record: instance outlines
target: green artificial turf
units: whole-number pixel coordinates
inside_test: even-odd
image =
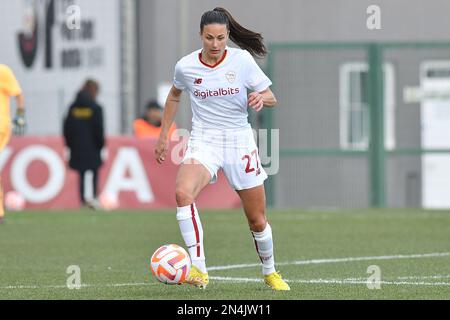
[[[273,230],[277,268],[292,287],[290,292],[274,292],[262,282],[259,263],[244,215],[241,211],[209,211],[200,209],[204,232],[206,261],[209,268],[210,283],[205,291],[185,285],[173,286],[161,284],[154,279],[149,270],[151,254],[161,245],[169,243],[183,244],[174,211],[118,211],[112,212],[90,211],[42,212],[35,211],[8,213],[5,224],[0,225],[0,299],[168,299],[187,300],[206,299],[211,300],[272,299],[280,300],[329,299],[450,299],[450,211],[398,210],[314,210],[268,211],[268,217]],[[74,265],[80,267],[82,288],[68,289],[67,280],[71,275],[66,272],[68,267]],[[380,289],[368,289],[368,268],[374,264],[381,272]]]

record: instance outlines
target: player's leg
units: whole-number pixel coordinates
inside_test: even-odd
[[[266,283],[274,290],[290,290],[288,284],[282,280],[281,276],[275,271],[274,249],[272,231],[271,227],[267,220],[265,212],[266,204],[265,191],[263,183],[262,185],[248,189],[240,190],[236,190],[241,199],[242,203],[254,241],[255,247],[262,264],[262,271]]]
[[[82,208],[86,203],[85,196],[85,181],[86,171],[84,170],[80,170],[78,171],[79,177],[79,197]]]
[[[6,146],[9,141],[11,134],[11,130],[10,126],[4,126],[4,127],[0,129],[0,152],[4,151],[3,150]],[[1,175],[0,177],[0,223],[1,225],[4,221],[5,212],[4,209],[4,196],[1,178]]]
[[[237,192],[240,197],[254,241],[255,247],[262,264],[262,270],[265,282],[274,290],[291,290],[287,284],[275,270],[274,251],[272,232],[271,225],[267,222],[266,213],[266,202],[264,184],[267,174],[261,164],[257,146],[254,140],[253,133],[250,131],[246,133],[242,133],[242,138],[247,138],[247,146],[244,148],[231,148],[226,151],[226,163],[224,167],[224,172],[230,184]]]
[[[98,197],[98,172],[99,168],[96,168],[92,169],[93,176],[92,181],[93,187],[92,185],[93,190],[93,194],[92,194],[94,202],[96,202]]]
[[[186,280],[187,283],[197,286],[204,289],[209,282],[206,267],[203,240],[203,230],[198,211],[195,204],[195,200],[202,189],[211,182],[211,174],[205,166],[198,161],[193,159],[187,159],[181,164],[177,174],[176,185],[177,217],[181,233],[190,255],[192,263],[191,271]]]
[[[272,235],[270,226],[267,222],[265,211],[266,201],[264,189],[264,184],[250,189],[236,190],[241,200],[243,207],[255,244],[256,249],[262,263],[262,269],[264,275],[275,272],[273,249]]]
[[[98,168],[92,168],[84,172],[84,181],[83,185],[84,187],[83,191],[84,205],[90,209],[95,210],[99,209],[100,205],[97,196],[97,190],[98,172]],[[88,192],[85,191],[88,190]],[[86,195],[87,192],[87,197]]]
[[[194,159],[188,159],[181,164],[177,173],[176,184],[176,199],[178,207],[185,206],[189,205],[193,203],[200,192],[204,187],[210,183],[211,179],[211,175],[207,168],[202,164],[198,161]]]
[[[236,190],[241,200],[255,244],[256,249],[262,263],[262,270],[264,275],[275,272],[273,253],[273,249],[272,234],[270,226],[267,222],[265,210],[266,208],[266,202],[264,184],[267,174],[261,165],[257,146],[254,140],[252,131],[242,132],[241,136],[237,136],[246,146],[235,148],[231,147],[226,149],[225,154],[226,162],[224,166],[224,172],[232,188]]]

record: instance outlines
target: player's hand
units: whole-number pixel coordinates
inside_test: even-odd
[[[25,133],[26,127],[25,110],[23,109],[18,109],[15,116],[13,120],[13,134],[16,135],[24,135]]]
[[[168,148],[168,143],[167,138],[165,138],[159,137],[159,138],[156,144],[154,153],[156,161],[160,164],[165,160],[167,154]]]
[[[257,112],[259,112],[264,106],[263,96],[258,92],[253,92],[248,95],[248,106],[250,107]]]

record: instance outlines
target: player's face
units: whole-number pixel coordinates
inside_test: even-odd
[[[203,44],[203,50],[204,54],[213,59],[220,59],[224,53],[228,38],[228,32],[226,24],[209,24],[204,26],[202,31],[200,34]]]

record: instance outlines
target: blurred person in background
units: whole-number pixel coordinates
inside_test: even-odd
[[[178,170],[176,185],[177,218],[181,233],[189,252],[192,262],[192,267],[186,279],[185,283],[205,289],[209,282],[205,259],[203,240],[203,230],[195,201],[202,189],[217,180],[218,171],[222,169],[230,185],[240,196],[257,253],[261,261],[262,272],[265,283],[274,290],[290,290],[289,286],[275,269],[272,229],[266,218],[266,202],[264,184],[267,174],[260,164],[258,150],[248,118],[248,107],[258,112],[265,107],[274,107],[277,101],[270,87],[273,83],[263,72],[254,60],[254,56],[262,57],[268,54],[261,35],[243,27],[224,8],[216,8],[203,14],[200,23],[200,36],[203,47],[180,59],[175,67],[173,85],[167,97],[162,124],[162,131],[155,148],[155,160],[161,164],[166,158],[168,150],[168,132],[178,108],[182,91],[189,92],[193,115],[192,122],[192,129],[184,159]],[[228,38],[232,40],[239,48],[227,47]]]
[[[134,133],[136,137],[141,138],[146,138],[150,137],[154,138],[158,138],[160,135],[162,127],[161,124],[163,112],[162,108],[156,100],[152,100],[147,103],[145,114],[140,118],[135,120],[133,124]],[[171,137],[173,133],[177,128],[175,123],[172,123],[169,129],[168,135]]]
[[[70,106],[63,125],[63,133],[66,145],[70,151],[69,167],[79,172],[79,195],[82,206],[94,209],[98,207],[97,194],[98,171],[102,163],[101,155],[101,151],[105,143],[104,133],[103,114],[102,108],[96,101],[99,91],[99,86],[96,81],[89,79],[85,83],[77,95],[75,100]],[[88,199],[85,194],[85,184],[88,176],[91,177],[92,195]]]
[[[24,98],[19,84],[14,74],[10,68],[4,64],[0,64],[0,152],[3,151],[9,140],[11,135],[11,128],[14,132],[16,135],[24,134],[25,128],[25,113]],[[10,107],[10,98],[15,96],[17,105],[16,116],[11,124]],[[5,215],[3,203],[3,191],[0,179],[0,224],[4,223],[4,217]]]

